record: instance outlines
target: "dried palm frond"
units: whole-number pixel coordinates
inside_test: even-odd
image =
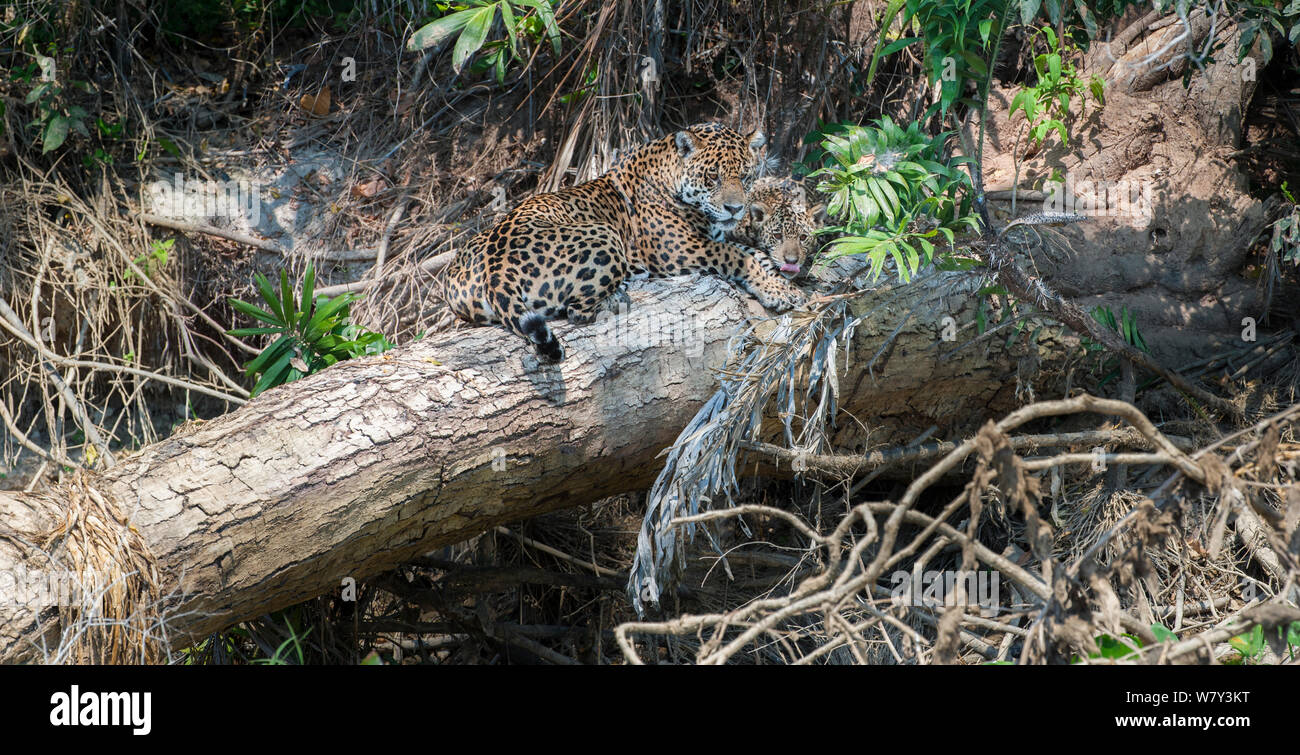
[[[801,311],[773,320],[758,320],[728,341],[728,367],[718,371],[721,385],[678,436],[651,491],[628,586],[635,609],[641,614],[674,584],[682,569],[686,545],[695,537],[695,523],[687,523],[684,538],[680,537],[673,519],[696,515],[722,498],[730,507],[737,484],[736,461],[741,442],[759,438],[769,403],[775,406],[787,446],[803,454],[818,454],[828,449],[827,429],[834,427],[839,395],[839,375],[849,361],[854,329],[875,310],[855,315],[850,305],[861,296],[880,293],[880,289],[865,289],[818,300],[811,311]],[[712,535],[706,527],[705,532],[718,551]]]

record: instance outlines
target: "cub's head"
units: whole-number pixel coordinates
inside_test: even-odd
[[[808,208],[803,188],[790,179],[760,178],[755,184],[750,197],[748,232],[760,250],[768,255],[772,261],[787,278],[793,278],[801,272],[808,256],[815,250],[816,238],[815,209]]]
[[[702,212],[718,232],[732,231],[745,215],[747,204],[746,198],[761,165],[760,152],[766,141],[761,131],[755,130],[746,136],[717,124],[700,124],[677,132],[672,140],[684,165],[676,196],[681,202]]]

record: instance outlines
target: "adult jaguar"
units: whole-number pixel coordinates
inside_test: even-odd
[[[445,274],[445,295],[454,314],[476,324],[498,323],[532,342],[541,359],[561,361],[565,352],[546,321],[566,316],[571,322],[586,323],[630,275],[642,273],[658,277],[698,272],[724,276],[740,284],[766,308],[783,311],[802,304],[805,296],[750,250],[721,239],[742,221],[765,137],[757,130],[747,137],[715,123],[691,126],[626,154],[607,174],[576,186],[528,198],[460,250]],[[707,220],[707,230],[692,222],[692,211]]]

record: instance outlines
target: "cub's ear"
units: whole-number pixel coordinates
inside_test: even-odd
[[[758,150],[765,146],[767,142],[766,137],[760,128],[755,128],[747,137],[751,150],[757,153]]]
[[[749,211],[749,216],[754,223],[763,223],[767,215],[768,209],[765,203],[756,201],[751,204]]]
[[[684,159],[690,156],[695,150],[694,140],[688,131],[684,130],[676,133],[675,138],[675,143],[681,157]]]
[[[808,209],[808,214],[814,219],[819,226],[830,225],[830,219],[826,212],[826,203],[820,203]]]

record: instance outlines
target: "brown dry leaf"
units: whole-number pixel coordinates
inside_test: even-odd
[[[1286,536],[1292,540],[1292,552],[1300,556],[1300,540],[1295,536],[1300,530],[1300,486],[1293,484],[1287,488],[1287,508],[1284,520],[1283,529]]]
[[[1280,433],[1276,424],[1270,424],[1266,429],[1257,451],[1257,468],[1260,482],[1266,482],[1271,481],[1277,471],[1277,454],[1280,438]]]
[[[1204,458],[1197,460],[1205,476],[1205,486],[1211,494],[1218,494],[1226,479],[1231,476],[1231,471],[1221,458],[1214,454],[1207,454]]]
[[[323,116],[328,114],[331,102],[331,94],[330,87],[326,84],[317,95],[303,95],[299,102],[300,107],[317,116]]]
[[[353,185],[351,192],[354,198],[369,198],[373,197],[386,188],[387,184],[382,177],[376,177],[371,180]]]
[[[1089,583],[1094,592],[1094,598],[1097,608],[1093,615],[1094,622],[1106,632],[1114,636],[1120,636],[1123,632],[1123,625],[1121,621],[1123,610],[1121,603],[1108,581],[1097,573],[1091,573],[1089,577]]]

